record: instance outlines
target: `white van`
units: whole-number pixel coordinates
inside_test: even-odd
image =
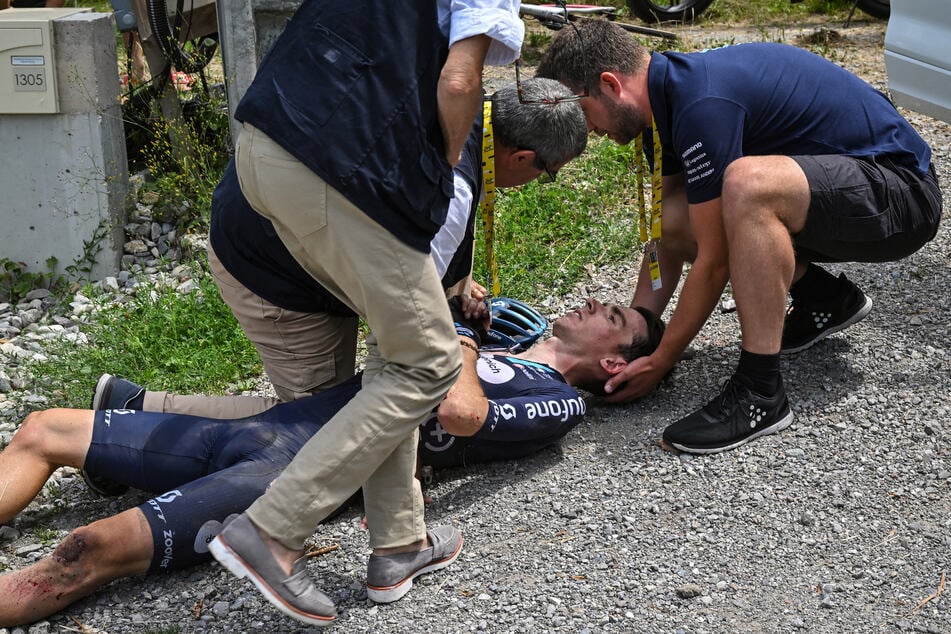
[[[947,122],[951,122],[951,0],[891,0],[891,11],[885,37],[885,59],[890,93],[896,104]]]

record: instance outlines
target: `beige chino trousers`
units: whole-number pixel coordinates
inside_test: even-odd
[[[415,477],[418,425],[436,407],[455,380],[461,368],[461,353],[432,257],[402,243],[260,131],[246,124],[236,143],[236,167],[243,192],[253,207],[272,221],[281,240],[305,270],[366,320],[371,330],[362,390],[302,448],[293,461],[247,512],[252,521],[289,548],[300,550],[319,522],[343,503],[362,485],[372,548],[399,547],[425,538],[422,493]]]

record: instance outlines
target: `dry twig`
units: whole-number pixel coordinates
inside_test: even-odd
[[[927,603],[932,600],[940,596],[943,592],[945,584],[945,573],[943,570],[942,572],[938,587],[936,591],[930,595],[921,600],[919,604],[915,608],[910,611],[910,615],[916,612]]]
[[[339,549],[339,544],[332,544],[332,545],[320,548],[314,547],[309,550],[305,553],[305,557],[310,558],[320,556]]]

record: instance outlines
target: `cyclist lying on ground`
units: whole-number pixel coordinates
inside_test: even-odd
[[[313,396],[275,406],[264,413],[235,421],[123,409],[84,410],[52,409],[30,414],[0,457],[0,522],[7,522],[28,505],[57,467],[70,466],[149,492],[163,492],[140,505],[72,531],[51,555],[27,567],[0,576],[0,627],[32,622],[60,610],[113,579],[123,576],[165,572],[211,560],[206,546],[229,516],[246,509],[290,461],[298,449],[360,389],[359,378]],[[422,464],[448,466],[525,456],[556,443],[581,421],[586,405],[572,385],[596,389],[633,359],[651,353],[663,333],[663,323],[649,311],[588,300],[584,306],[554,321],[551,337],[519,353],[477,351],[484,331],[484,304],[470,299],[456,305],[455,313],[464,359],[462,373],[437,410],[420,428],[419,448]],[[99,407],[123,406],[143,388],[104,374],[95,398]]]

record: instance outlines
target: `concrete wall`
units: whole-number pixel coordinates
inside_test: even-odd
[[[23,114],[0,115],[0,151],[3,167],[0,171],[0,258],[25,262],[33,272],[45,272],[48,257],[58,258],[58,272],[82,258],[85,241],[91,241],[99,232],[101,250],[92,272],[93,280],[118,271],[124,237],[122,228],[128,194],[127,161],[119,95],[115,31],[112,14],[80,13],[54,21],[54,34],[60,114],[35,115]]]
[[[230,112],[234,110],[252,80],[258,64],[271,44],[282,31],[286,22],[300,5],[300,0],[228,0],[217,5],[221,45]],[[233,118],[231,124],[233,138],[238,133]]]

